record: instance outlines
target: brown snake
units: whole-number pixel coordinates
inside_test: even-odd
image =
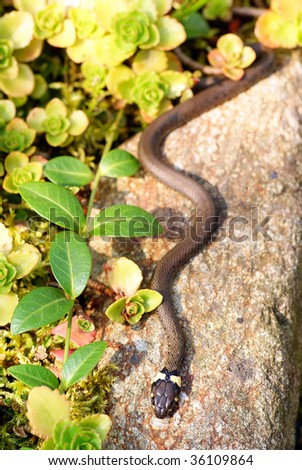
[[[271,73],[274,62],[274,55],[256,45],[255,48],[259,54],[256,61],[245,73],[244,77],[238,82],[225,79],[207,89],[162,115],[149,125],[143,133],[139,145],[139,159],[145,170],[149,172],[158,180],[191,200],[194,206],[194,220],[185,238],[169,251],[165,255],[159,262],[155,270],[151,287],[163,295],[163,302],[157,309],[164,331],[166,340],[168,344],[168,354],[162,369],[153,382],[151,392],[152,404],[157,418],[162,418],[172,415],[177,407],[181,388],[180,369],[184,356],[185,344],[183,332],[178,320],[173,304],[171,293],[171,286],[173,278],[184,264],[202,247],[213,231],[214,226],[213,222],[217,215],[214,201],[211,195],[201,184],[177,170],[163,160],[162,147],[166,138],[172,131],[198,116],[233,98],[248,89]],[[200,220],[204,223],[195,223]]]

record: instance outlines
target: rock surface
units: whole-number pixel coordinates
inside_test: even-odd
[[[219,208],[225,219],[217,237],[183,269],[174,282],[175,305],[185,332],[187,349],[183,370],[183,388],[179,410],[172,418],[161,420],[155,419],[150,406],[150,386],[165,353],[165,338],[157,315],[153,314],[134,327],[110,323],[101,311],[99,336],[110,342],[104,361],[118,363],[119,370],[112,390],[109,413],[114,423],[106,447],[110,449],[289,449],[294,447],[294,430],[299,396],[301,337],[301,232],[302,202],[300,184],[302,172],[301,158],[302,66],[296,55],[274,74],[231,101],[201,116],[170,134],[165,144],[165,153],[173,165],[209,182]],[[136,177],[102,181],[99,206],[121,203],[138,205],[158,215],[190,215],[191,203],[141,170]],[[165,238],[135,242],[112,242],[96,239],[90,243],[94,258],[94,277],[101,280],[102,264],[109,256],[127,256],[137,262],[143,271],[147,287],[156,261],[174,244]],[[136,153],[138,136],[126,144],[127,149]],[[256,227],[265,217],[263,233]]]

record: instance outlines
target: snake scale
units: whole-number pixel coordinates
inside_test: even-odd
[[[256,45],[258,56],[256,61],[245,73],[244,77],[238,82],[224,79],[202,92],[198,93],[190,99],[178,105],[155,120],[143,131],[139,146],[139,159],[144,169],[164,184],[175,190],[192,201],[194,208],[194,219],[186,234],[185,238],[168,251],[158,263],[153,276],[151,287],[163,295],[163,301],[157,310],[164,332],[168,347],[168,352],[162,369],[156,377],[151,388],[151,401],[156,417],[163,418],[172,415],[177,408],[181,386],[180,370],[185,352],[185,344],[184,335],[176,314],[172,299],[171,288],[173,278],[187,261],[198,252],[210,236],[214,228],[213,221],[217,215],[214,201],[210,193],[199,183],[167,163],[163,158],[162,146],[167,136],[173,131],[193,119],[242,93],[267,76],[272,72],[274,61],[274,54]],[[202,219],[203,223],[195,222]]]

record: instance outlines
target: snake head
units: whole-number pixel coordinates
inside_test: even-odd
[[[169,371],[165,367],[156,377],[151,387],[151,401],[156,417],[160,419],[164,418],[173,414],[176,409],[178,405],[179,396],[181,388],[181,379],[177,371]]]

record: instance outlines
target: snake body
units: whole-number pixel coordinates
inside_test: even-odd
[[[173,278],[184,264],[197,252],[210,236],[213,231],[215,219],[217,215],[214,201],[210,193],[199,183],[168,164],[163,158],[162,146],[166,138],[172,131],[198,116],[233,98],[249,88],[270,74],[274,61],[274,54],[260,49],[257,60],[245,73],[244,78],[237,82],[226,79],[222,80],[205,91],[200,93],[157,118],[143,132],[139,145],[139,159],[145,170],[149,172],[158,180],[191,200],[194,206],[194,219],[184,239],[167,252],[157,265],[152,279],[151,288],[156,290],[163,295],[163,301],[157,310],[165,335],[168,346],[168,353],[162,368],[152,384],[151,391],[151,401],[156,417],[161,418],[172,415],[177,407],[181,386],[180,370],[184,356],[185,344],[183,332],[178,320],[172,300],[171,289]]]

